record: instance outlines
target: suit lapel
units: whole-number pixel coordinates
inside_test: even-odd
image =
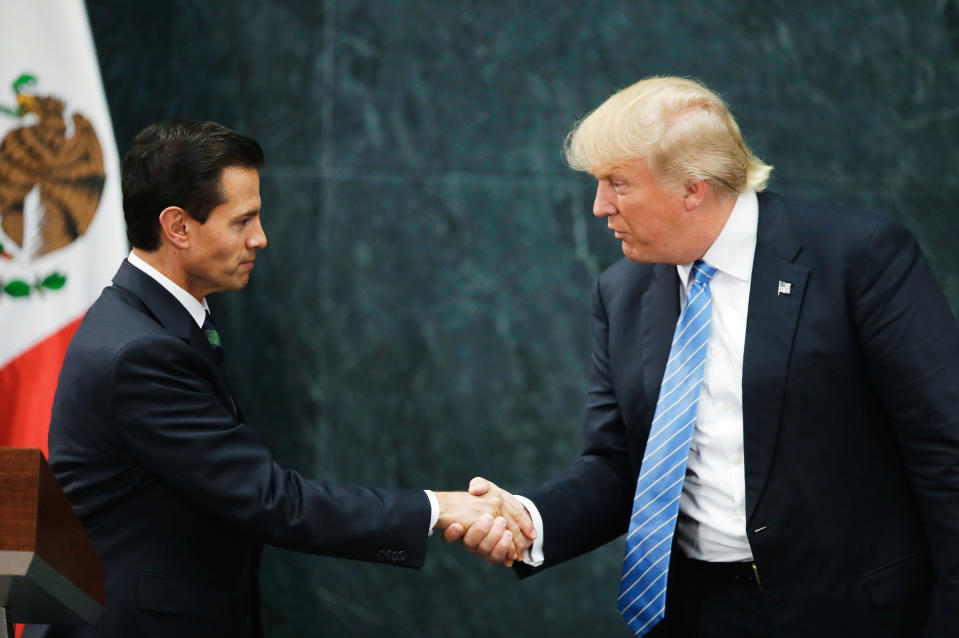
[[[218,393],[230,408],[236,418],[240,418],[239,410],[233,400],[228,381],[208,341],[200,328],[180,302],[156,281],[145,273],[124,260],[113,279],[114,284],[131,292],[142,302],[148,312],[171,334],[186,341],[201,358],[208,363],[213,372],[214,382]]]
[[[788,364],[809,274],[809,268],[793,262],[803,248],[789,227],[787,211],[774,194],[762,193],[759,197],[759,221],[748,308],[742,379],[746,504],[747,522],[751,518],[766,482],[776,448]]]
[[[189,341],[191,346],[211,367],[214,371],[214,377],[218,392],[223,397],[236,418],[242,421],[242,414],[235,400],[227,377],[217,356],[212,349],[207,338],[200,327],[191,319],[191,334]]]
[[[642,296],[639,331],[643,336],[641,352],[643,353],[643,379],[648,417],[643,422],[651,422],[657,401],[679,313],[679,280],[676,267],[672,265],[657,264],[655,268],[653,281]]]

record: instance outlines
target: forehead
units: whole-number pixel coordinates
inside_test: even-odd
[[[214,218],[222,222],[226,222],[250,214],[258,214],[261,206],[259,191],[259,175],[257,169],[247,167],[231,166],[223,169],[219,183],[221,202],[210,213],[209,218]]]
[[[641,158],[630,159],[614,162],[594,168],[590,171],[592,175],[598,179],[606,179],[613,176],[620,177],[648,177],[650,173],[647,162]]]
[[[636,186],[655,189],[664,192],[678,192],[682,191],[682,185],[659,173],[652,170],[645,159],[641,158],[612,163],[591,171],[592,175],[600,181],[609,180],[621,181]]]
[[[259,174],[257,169],[251,167],[233,166],[228,166],[222,170],[219,183],[221,191],[225,199],[230,200],[236,198],[247,198],[253,196],[259,196]]]

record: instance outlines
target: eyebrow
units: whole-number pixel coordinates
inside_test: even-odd
[[[595,178],[601,180],[609,180],[617,176],[620,179],[625,179],[622,174],[623,167],[616,165],[604,167],[604,168],[601,172],[593,173]]]

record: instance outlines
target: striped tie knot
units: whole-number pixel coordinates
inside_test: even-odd
[[[714,267],[709,265],[701,259],[693,262],[692,271],[693,283],[703,285],[707,285],[718,270]]]
[[[664,617],[667,579],[672,543],[692,437],[695,429],[699,397],[704,373],[711,318],[711,297],[709,282],[718,270],[699,259],[692,266],[692,281],[685,306],[677,322],[636,486],[617,605],[621,614],[635,635],[644,636]]]

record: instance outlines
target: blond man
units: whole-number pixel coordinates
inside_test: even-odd
[[[806,202],[765,190],[771,168],[749,151],[728,108],[716,94],[693,80],[654,76],[618,92],[578,123],[566,140],[568,162],[598,179],[593,212],[621,243],[625,257],[600,275],[594,290],[592,373],[588,391],[583,453],[565,472],[524,494],[539,535],[519,571],[528,576],[627,534],[617,605],[636,636],[824,638],[902,638],[955,636],[959,619],[959,331],[940,288],[914,239],[902,226],[871,213]],[[488,556],[501,530],[474,526],[464,538],[467,548]],[[490,482],[474,480],[473,493],[500,489]]]

